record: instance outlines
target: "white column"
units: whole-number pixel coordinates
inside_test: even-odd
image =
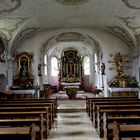
[[[108,87],[106,75],[103,75],[103,78],[104,82],[103,80],[104,86],[104,96],[107,97],[108,97]]]

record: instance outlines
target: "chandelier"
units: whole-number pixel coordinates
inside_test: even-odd
[[[8,81],[8,61],[10,58],[10,57],[9,53],[5,50],[0,56],[3,61],[5,61],[5,65],[6,73],[6,90],[10,89],[9,88]]]

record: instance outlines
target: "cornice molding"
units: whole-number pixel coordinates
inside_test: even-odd
[[[78,5],[83,4],[89,1],[90,0],[55,0],[58,2],[65,5]]]

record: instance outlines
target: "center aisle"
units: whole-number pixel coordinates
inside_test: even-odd
[[[85,100],[58,100],[58,112],[57,117],[55,120],[55,122],[51,131],[50,132],[48,139],[49,140],[100,140],[99,136],[98,135],[95,130],[95,129],[92,125],[90,119],[89,119],[85,109],[86,104]]]

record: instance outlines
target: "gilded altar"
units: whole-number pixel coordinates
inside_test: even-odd
[[[17,55],[16,56],[17,67],[16,70],[16,74],[13,79],[13,82],[14,86],[24,87],[28,86],[32,86],[33,84],[34,76],[32,74],[32,63],[33,55],[29,53],[25,52],[23,52]]]
[[[115,55],[111,55],[113,58],[113,60],[108,62],[112,63],[112,67],[110,67],[110,70],[115,70],[117,72],[117,76],[110,81],[109,80],[108,86],[109,84],[108,92],[109,90],[109,96],[127,97],[129,96],[130,97],[138,97],[139,88],[138,83],[135,77],[129,76],[125,74],[125,69],[130,67],[126,66],[129,61],[125,59],[128,57],[125,55],[121,55],[120,52],[117,53]]]
[[[63,51],[65,52],[62,53],[60,65],[60,83],[62,88],[63,89],[64,89],[63,86],[65,85],[61,84],[62,83],[80,83],[81,86],[82,80],[82,62],[81,57],[77,50],[73,48],[69,48]]]

